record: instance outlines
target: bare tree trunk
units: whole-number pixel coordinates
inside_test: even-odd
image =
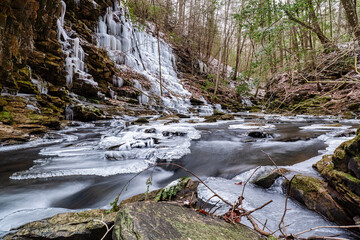
[[[161,62],[161,55],[160,44],[159,27],[158,22],[159,21],[155,20],[155,25],[157,36],[158,53],[159,67],[159,76],[160,92],[160,96],[164,95],[163,94],[162,87],[162,79]],[[155,15],[155,5],[154,0],[152,0],[152,3],[154,11],[154,17]],[[155,18],[156,20],[156,17]]]
[[[322,31],[318,22],[317,16],[316,16],[313,3],[312,0],[308,0],[309,6],[309,16],[311,23],[311,25],[308,24],[300,20],[293,16],[290,12],[286,11],[285,12],[289,19],[308,29],[312,31],[316,34],[319,39],[325,50],[330,51],[338,49],[325,35]]]
[[[353,31],[357,41],[360,43],[360,33],[359,22],[356,9],[355,1],[353,0],[341,0],[341,2],[345,11],[346,17],[349,24]]]
[[[339,43],[341,30],[341,25],[342,13],[343,11],[341,10],[343,10],[341,2],[339,4],[338,15],[339,13],[338,17],[338,21],[337,26],[338,24],[337,28],[338,26],[337,35],[336,42]]]
[[[221,67],[221,63],[224,47],[225,49],[226,44],[227,36],[226,38],[227,32],[227,24],[229,9],[231,0],[227,0],[227,7],[225,9],[225,13],[224,30],[224,41],[220,49],[220,55],[218,65],[218,70],[217,74],[216,83],[214,94],[216,95],[218,87],[219,80]]]

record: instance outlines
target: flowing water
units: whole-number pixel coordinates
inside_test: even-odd
[[[234,121],[223,121],[216,123],[202,123],[202,117],[191,117],[196,123],[188,123],[188,119],[182,119],[180,123],[166,124],[169,120],[157,120],[153,115],[149,125],[128,125],[134,119],[130,117],[115,120],[90,123],[75,123],[63,130],[47,134],[44,138],[21,145],[0,147],[0,237],[12,228],[17,227],[27,222],[51,216],[57,213],[92,208],[108,208],[124,184],[134,175],[156,162],[172,162],[180,164],[192,171],[203,179],[222,196],[232,202],[241,194],[242,188],[234,183],[241,181],[245,181],[256,166],[263,166],[256,174],[271,170],[272,164],[261,150],[269,154],[279,165],[303,174],[319,176],[310,166],[324,154],[331,153],[340,143],[351,138],[351,132],[359,125],[359,121],[340,121],[341,125],[330,125],[339,121],[335,119],[307,116],[285,117],[270,115],[260,115],[238,114]],[[283,212],[285,196],[281,189],[281,179],[269,189],[262,189],[250,183],[246,186],[244,208],[253,209],[273,198],[273,203],[254,214],[261,221],[269,220],[267,226],[275,230]],[[288,231],[294,233],[316,226],[325,225],[333,225],[317,214],[306,209],[294,201],[290,201],[285,223],[290,224]],[[163,187],[175,179],[187,175],[185,171],[169,166],[154,169],[151,189]],[[121,199],[146,191],[146,180],[153,171],[147,171],[134,179]],[[351,238],[348,232],[337,230],[319,230],[315,234],[324,235],[340,234]],[[212,194],[200,184],[199,195],[205,202]],[[264,132],[265,138],[256,138],[248,136],[249,132]],[[217,199],[212,199],[209,203],[215,203]],[[227,209],[221,208],[218,213]]]

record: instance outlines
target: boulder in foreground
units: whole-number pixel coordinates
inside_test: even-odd
[[[119,240],[126,239],[182,239],[186,240],[191,239],[222,239],[226,240],[231,239],[245,240],[260,239],[258,235],[244,225],[236,224],[230,224],[218,218],[202,215],[197,213],[192,209],[181,206],[177,204],[162,202],[137,202],[124,205],[120,208],[115,221],[115,226],[113,230],[113,239]]]

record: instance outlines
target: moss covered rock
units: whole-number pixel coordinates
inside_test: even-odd
[[[317,212],[326,217],[330,220],[342,225],[353,224],[353,220],[348,216],[343,207],[339,205],[327,190],[327,184],[323,181],[319,179],[312,177],[300,175],[295,175],[291,183],[291,186],[289,194],[290,196],[306,206],[308,208]]]
[[[44,220],[32,222],[20,227],[16,233],[5,236],[3,240],[24,239],[72,239],[76,240],[101,239],[104,235],[106,231],[106,227],[101,221],[107,224],[109,227],[112,226],[115,218],[115,213],[106,214],[105,210],[94,209],[96,210],[89,210],[81,212],[57,214],[53,217]],[[105,239],[111,239],[111,235],[109,233]]]
[[[258,235],[243,225],[239,224],[230,224],[218,218],[198,214],[194,210],[175,204],[168,203],[144,202],[140,202],[123,205],[120,209],[116,217],[115,226],[113,230],[113,239],[119,240],[124,239],[204,239],[242,239],[246,240],[255,239],[261,239]]]

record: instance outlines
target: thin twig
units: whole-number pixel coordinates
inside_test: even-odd
[[[207,205],[212,198],[216,196],[217,195],[214,195],[210,197],[205,203],[203,207],[201,207],[201,209],[205,209]]]
[[[275,161],[271,158],[269,154],[262,150],[260,151],[263,152],[269,159],[274,165],[278,170],[279,168]]]
[[[103,236],[100,240],[104,240],[107,235],[112,229],[115,225],[114,223],[109,229],[107,222],[106,224],[103,220],[104,215],[102,215],[102,219],[101,220],[95,219],[92,220],[98,222],[99,222],[103,224],[106,228],[106,230],[107,230]]]
[[[219,199],[208,211],[209,215],[211,211],[220,201]]]
[[[318,229],[323,228],[338,228],[343,229],[356,228],[360,228],[360,225],[350,225],[348,226],[320,226],[312,228],[309,229],[295,234],[293,234],[293,236],[297,236],[305,233],[308,232]]]
[[[239,199],[243,200],[241,199],[243,199],[244,191],[247,184],[250,180],[252,177],[260,167],[260,166],[256,168],[244,184],[241,196]],[[241,203],[240,205],[242,206],[242,200]]]
[[[287,189],[287,193],[286,195],[284,211],[280,222],[279,223],[278,228],[279,226],[279,231],[285,236],[284,232],[283,231],[281,225],[283,224],[284,226],[284,220],[286,213],[288,209],[287,208],[288,199],[290,194],[291,188],[291,184],[293,180],[296,175],[294,175],[289,182]]]
[[[268,220],[268,219],[266,219],[264,225],[263,224],[263,229],[264,231]]]
[[[243,216],[252,214],[254,212],[261,209],[269,204],[273,202],[273,200],[271,200],[261,206],[252,210],[248,212],[245,212],[243,215],[242,213]]]
[[[265,231],[260,228],[259,227],[256,223],[249,214],[248,216],[247,214],[247,219],[250,221],[254,228],[254,230],[261,234],[265,236],[269,236],[271,234]]]

